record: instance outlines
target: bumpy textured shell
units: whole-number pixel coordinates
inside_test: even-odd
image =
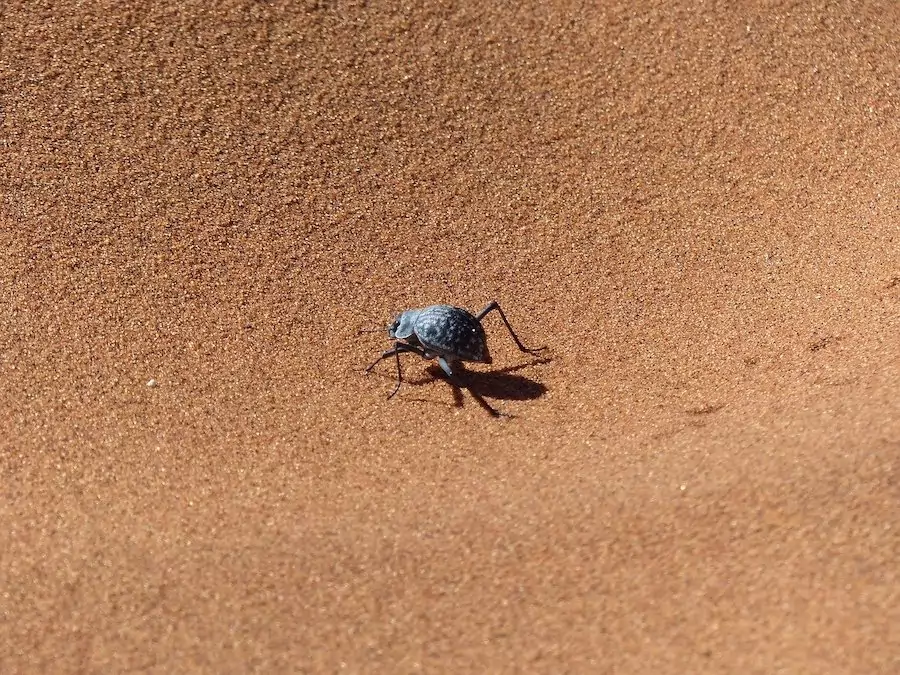
[[[427,350],[433,353],[466,361],[483,362],[491,362],[487,347],[485,332],[479,321],[467,310],[449,305],[435,305],[421,310],[414,324],[414,331],[417,338]]]

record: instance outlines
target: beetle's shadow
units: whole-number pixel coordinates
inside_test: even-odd
[[[547,392],[547,387],[543,384],[525,376],[513,374],[517,371],[531,366],[549,363],[551,359],[546,356],[526,363],[490,371],[478,371],[461,369],[455,374],[467,390],[483,405],[479,398],[520,401],[537,399]],[[432,383],[436,380],[441,381],[452,387],[455,407],[463,407],[464,397],[460,388],[450,381],[438,365],[429,365],[425,370],[431,377],[407,381],[410,385],[419,386]]]
[[[517,371],[530,366],[549,362],[549,359],[540,359],[529,363],[490,371],[476,371],[466,370],[460,373],[460,379],[472,392],[485,397],[501,400],[514,400],[519,401],[536,399],[547,392],[547,387],[543,384],[525,376],[513,374]],[[443,371],[437,366],[430,366],[428,370],[434,375],[443,376]]]

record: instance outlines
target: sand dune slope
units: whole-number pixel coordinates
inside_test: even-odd
[[[887,673],[900,671],[900,531],[897,472],[900,461],[900,10],[896,2],[551,2],[482,10],[475,2],[223,2],[6,3],[0,15],[0,352],[0,672],[284,672]],[[360,333],[406,308],[446,301],[476,310],[498,299],[524,342],[550,347],[544,359],[518,352],[495,314],[485,320],[494,363],[471,368],[470,388],[510,417],[495,419],[412,355],[404,359],[406,383],[392,400],[393,363],[361,372],[390,343],[385,333]]]

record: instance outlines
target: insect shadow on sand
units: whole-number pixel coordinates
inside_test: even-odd
[[[515,374],[516,371],[537,365],[550,363],[552,359],[546,356],[528,362],[490,371],[477,371],[466,369],[461,371],[458,378],[479,405],[495,415],[494,409],[484,400],[488,398],[498,400],[522,401],[538,399],[548,391],[544,384],[525,376]],[[461,388],[450,382],[439,366],[430,364],[425,370],[432,377],[412,380],[408,383],[414,386],[421,386],[437,381],[449,382],[452,388],[455,408],[462,408],[465,400]],[[513,417],[507,413],[499,413],[505,417]]]

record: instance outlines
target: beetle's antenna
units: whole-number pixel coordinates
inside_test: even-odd
[[[386,329],[378,327],[376,328],[363,328],[358,330],[358,334],[368,333],[381,332],[382,332]]]

